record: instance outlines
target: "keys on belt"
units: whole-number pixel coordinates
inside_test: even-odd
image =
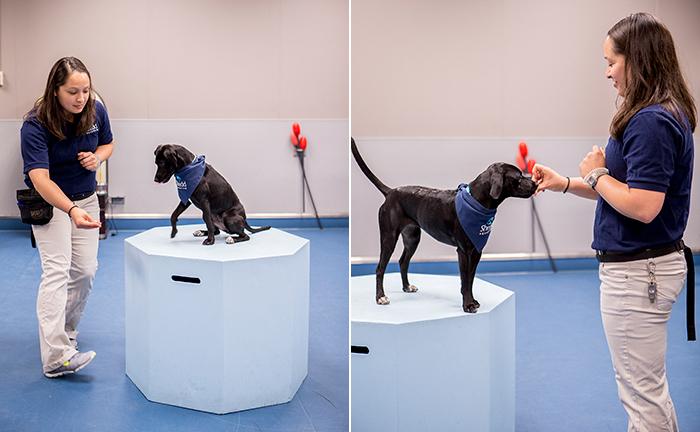
[[[656,299],[657,287],[655,275],[655,270],[656,266],[654,261],[649,261],[647,264],[648,274],[649,272],[648,291],[648,296],[651,303],[654,303]]]

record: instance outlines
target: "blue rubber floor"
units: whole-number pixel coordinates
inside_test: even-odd
[[[100,242],[99,267],[93,290],[80,325],[80,347],[84,350],[95,350],[98,354],[95,360],[80,373],[57,379],[44,378],[41,370],[35,309],[36,295],[41,270],[37,250],[31,248],[27,231],[0,231],[0,257],[4,275],[0,287],[0,363],[4,366],[0,378],[0,431],[141,431],[318,432],[344,432],[348,430],[348,228],[325,229],[284,229],[311,241],[310,330],[308,376],[290,403],[224,415],[218,415],[154,403],[147,400],[125,374],[124,331],[124,275],[123,240],[139,231],[122,231],[117,235]]]
[[[626,431],[627,417],[619,401],[609,352],[602,325],[599,304],[599,282],[597,270],[551,273],[505,274],[481,274],[481,278],[514,291],[516,295],[516,432],[549,432]],[[680,430],[684,432],[700,432],[700,347],[697,342],[688,342],[686,336],[686,294],[685,289],[674,307],[668,328],[667,371],[671,393],[678,417]]]
[[[525,272],[515,273],[477,272],[477,277],[516,292],[516,432],[618,432],[627,430],[627,416],[619,400],[609,353],[603,330],[599,306],[599,282],[597,269],[557,272]],[[667,373],[681,432],[700,432],[700,344],[686,340],[686,293],[685,288],[674,307],[668,328]],[[457,263],[446,263],[439,265],[416,265],[416,273],[447,274],[457,275]],[[368,274],[371,266],[353,267],[353,275]],[[700,293],[700,285],[696,280],[696,291]],[[499,265],[490,265],[486,268],[496,269]],[[700,274],[700,266],[696,266],[696,274]]]

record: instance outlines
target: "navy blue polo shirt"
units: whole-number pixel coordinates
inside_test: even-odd
[[[652,105],[641,110],[632,117],[624,131],[621,143],[611,137],[606,148],[606,164],[611,176],[633,188],[666,193],[661,212],[648,224],[623,216],[599,196],[595,216],[593,248],[597,250],[629,252],[671,243],[681,239],[687,224],[689,211],[694,151],[693,137],[689,122],[684,116],[682,126],[672,114],[659,105]]]
[[[96,173],[82,167],[77,156],[78,152],[94,152],[99,145],[111,143],[113,139],[108,116],[106,109],[100,102],[96,100],[96,122],[85,135],[75,136],[75,125],[69,125],[65,140],[60,140],[49,132],[38,120],[35,116],[28,117],[24,122],[21,129],[21,148],[24,164],[25,184],[29,187],[33,187],[29,178],[28,173],[31,169],[42,168],[48,169],[50,177],[67,196],[96,190]]]

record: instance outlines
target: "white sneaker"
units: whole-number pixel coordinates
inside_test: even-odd
[[[49,372],[45,372],[44,375],[49,378],[53,378],[77,372],[89,364],[97,354],[93,351],[89,351],[83,353],[79,352],[77,353],[59,367]]]

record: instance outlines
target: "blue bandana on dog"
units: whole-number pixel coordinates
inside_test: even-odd
[[[471,240],[477,250],[481,252],[486,244],[491,232],[492,224],[495,218],[496,213],[496,209],[487,209],[476,200],[470,193],[470,189],[468,184],[460,184],[455,199],[455,207],[460,224],[463,230]]]
[[[194,161],[176,172],[175,173],[175,177],[178,194],[182,203],[186,204],[194,191],[199,184],[203,176],[206,166],[204,154],[194,158]]]

